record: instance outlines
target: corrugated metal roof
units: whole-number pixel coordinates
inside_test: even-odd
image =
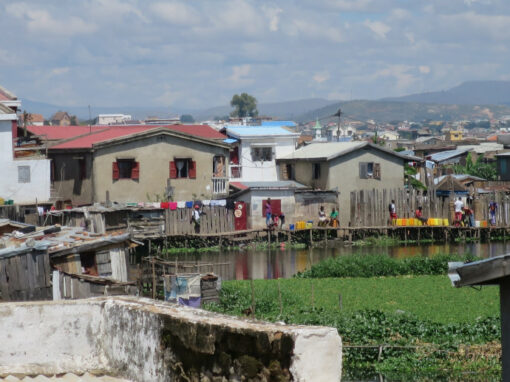
[[[297,126],[295,122],[293,121],[262,121],[261,126],[278,126],[295,127]]]
[[[458,151],[459,150],[470,150],[478,154],[495,151],[502,150],[504,149],[504,145],[499,143],[493,142],[487,142],[489,143],[484,143],[477,145],[461,145],[457,146]]]
[[[315,142],[314,142],[286,156],[276,159],[281,160],[293,160],[297,159],[306,160],[326,160],[328,161],[347,154],[351,152],[368,146],[376,150],[382,151],[388,154],[410,161],[422,161],[424,159],[413,156],[402,155],[401,153],[378,146],[366,141],[342,142]]]
[[[469,149],[463,150],[455,149],[457,150],[449,150],[436,153],[429,155],[428,158],[433,161],[438,162],[444,161],[455,157],[463,154],[469,151]]]
[[[278,189],[290,189],[305,188],[309,188],[309,187],[295,181],[289,180],[283,181],[267,181],[257,182],[253,181],[247,182],[230,182],[235,183],[235,187],[242,189]]]
[[[295,133],[283,128],[278,126],[274,127],[254,126],[227,126],[226,129],[228,135],[238,138],[257,137],[273,136],[277,136],[298,137],[299,133]]]
[[[313,143],[301,148],[290,154],[278,159],[331,159],[333,158],[363,147],[367,145],[367,142],[327,142],[323,143]]]
[[[487,180],[485,179],[467,174],[453,174],[451,175],[445,175],[435,178],[434,181],[435,184],[438,184],[444,179],[448,176],[451,176],[461,182],[467,179],[470,179],[479,181],[483,181]]]

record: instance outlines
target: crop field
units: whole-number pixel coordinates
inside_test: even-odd
[[[499,357],[500,353],[499,292],[497,287],[469,288],[454,288],[446,275],[407,275],[403,276],[351,278],[302,278],[253,281],[253,292],[255,303],[255,317],[271,321],[284,321],[288,323],[331,326],[337,328],[344,344],[344,376],[345,380],[373,378],[380,373],[390,380],[412,380],[416,378],[423,380],[498,380],[500,370]],[[252,290],[250,281],[224,281],[220,305],[208,306],[211,310],[234,315],[251,314]],[[380,346],[385,346],[381,356],[377,354]]]

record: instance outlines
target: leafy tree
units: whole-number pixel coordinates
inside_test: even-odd
[[[417,171],[415,168],[411,166],[406,163],[404,166],[404,175],[405,183],[410,187],[420,190],[426,190],[427,188],[426,186],[414,177],[417,173]]]
[[[181,123],[191,123],[195,122],[195,121],[192,115],[188,114],[182,114],[180,118]]]
[[[456,174],[467,174],[478,177],[483,178],[487,180],[497,180],[497,172],[495,164],[487,163],[483,163],[483,155],[479,155],[475,163],[472,159],[471,153],[468,153],[465,166],[460,165],[456,165],[453,167]]]
[[[241,93],[240,95],[236,94],[233,97],[230,103],[231,106],[235,108],[235,109],[231,114],[232,117],[237,117],[241,118],[248,117],[256,117],[258,114],[257,106],[257,102],[256,98],[246,93]]]
[[[79,125],[77,117],[74,115],[70,117],[70,123],[72,126],[76,126]]]

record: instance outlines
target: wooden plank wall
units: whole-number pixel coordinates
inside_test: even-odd
[[[200,233],[212,234],[215,233],[230,232],[234,231],[234,218],[233,211],[221,206],[203,206],[202,210],[205,214],[201,216],[201,228]],[[192,208],[179,208],[175,210],[168,210],[166,213],[166,231],[168,235],[194,234],[194,224],[191,223],[191,218]]]
[[[0,259],[0,287],[2,300],[7,301],[48,300],[52,300],[51,273],[48,254],[45,252],[34,252],[21,254],[7,258]]]
[[[395,199],[396,211],[398,218],[409,218],[414,216],[414,212],[420,205],[423,209],[423,215],[428,218],[438,218],[449,219],[450,224],[453,220],[453,210],[451,206],[454,201],[454,197],[441,197],[432,192],[425,196],[420,192],[415,190],[395,189],[387,189],[379,190],[374,189],[370,190],[361,190],[350,193],[350,225],[354,227],[367,227],[386,226],[389,222],[388,204]],[[510,197],[502,192],[476,195],[471,207],[475,213],[475,220],[489,220],[489,213],[488,206],[491,201],[495,201],[498,205],[496,216],[497,226],[510,226]]]

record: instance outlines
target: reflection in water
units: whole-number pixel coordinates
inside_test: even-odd
[[[494,257],[505,253],[510,252],[510,242],[493,242],[489,243],[466,243],[422,245],[383,247],[348,247],[299,249],[245,250],[227,251],[178,255],[179,261],[205,261],[209,263],[229,263],[214,269],[224,280],[265,279],[290,278],[295,274],[310,268],[310,266],[324,259],[353,253],[366,255],[379,254],[385,254],[397,258],[406,258],[416,256],[424,256],[428,257],[446,253],[463,255],[470,253],[482,258]]]

